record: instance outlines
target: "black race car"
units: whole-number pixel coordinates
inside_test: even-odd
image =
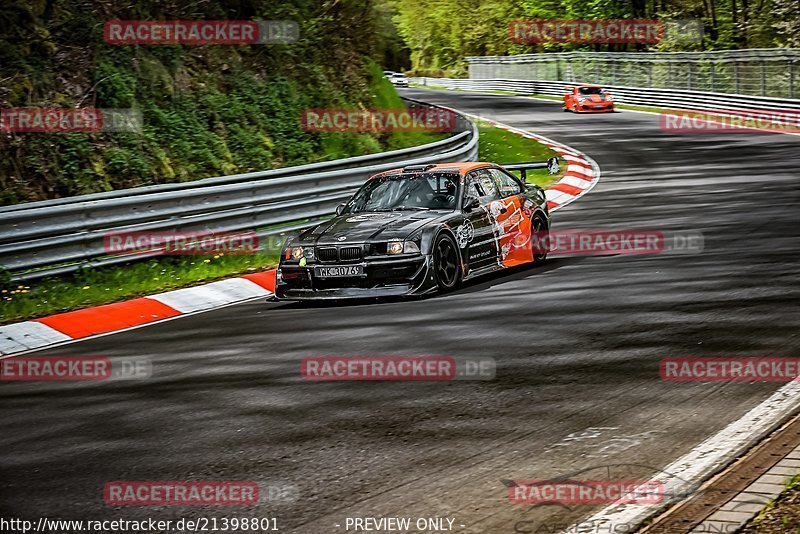
[[[535,237],[549,229],[550,220],[544,191],[538,186],[527,184],[496,164],[470,162],[446,164],[410,166],[378,174],[370,178],[347,203],[338,207],[336,217],[307,230],[285,244],[277,271],[275,297],[279,300],[327,299],[397,296],[450,290],[466,279],[500,269],[545,259],[548,249],[534,244],[541,242]]]

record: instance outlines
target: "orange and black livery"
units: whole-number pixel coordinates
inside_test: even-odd
[[[549,231],[550,219],[544,191],[536,185],[528,184],[499,165],[485,162],[458,162],[408,166],[374,175],[345,203],[339,206],[335,217],[311,228],[285,243],[276,275],[275,299],[282,300],[327,299],[415,295],[452,290],[465,280],[493,271],[527,263],[544,261],[547,251],[533,245],[536,235]]]

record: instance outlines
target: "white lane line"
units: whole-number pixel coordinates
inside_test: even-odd
[[[795,380],[782,387],[767,399],[719,432],[704,441],[685,455],[661,470],[658,481],[663,482],[667,496],[690,492],[706,479],[723,468],[731,461],[743,454],[781,424],[800,407],[800,380]],[[633,532],[638,525],[656,513],[668,503],[650,505],[631,504],[610,505],[592,516],[577,523],[565,532],[580,533]],[[628,530],[615,530],[623,528]]]

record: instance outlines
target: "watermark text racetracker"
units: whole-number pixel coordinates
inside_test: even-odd
[[[350,132],[354,133],[401,132],[450,132],[455,129],[457,116],[453,111],[441,108],[383,109],[328,109],[318,108],[305,110],[301,116],[301,125],[304,130],[310,132]]]
[[[115,481],[107,482],[103,487],[103,500],[107,505],[115,506],[248,506],[267,501],[271,505],[291,503],[298,499],[299,491],[296,485],[279,480],[255,481]]]
[[[701,42],[703,37],[703,24],[699,19],[672,20],[668,21],[643,19],[597,20],[516,20],[509,23],[509,36],[511,41],[524,44],[541,43],[593,43],[616,44],[630,43],[653,44],[667,40],[682,42]]]
[[[618,503],[623,504],[637,504],[642,505],[657,504],[663,501],[664,487],[662,483],[656,480],[558,480],[527,480],[515,481],[508,485],[508,499],[513,504],[556,504],[573,505],[584,504],[589,505]]]
[[[716,109],[712,110],[668,110],[659,115],[659,126],[663,131],[672,133],[695,134],[738,133],[747,132],[778,133],[800,133],[800,111],[775,109],[769,110],[735,110]]]
[[[145,357],[117,358],[112,359],[104,356],[20,356],[0,360],[0,381],[97,381],[139,379],[149,378],[152,374],[152,363],[150,359]]]
[[[108,232],[103,237],[104,251],[108,254],[133,254],[140,253],[168,255],[254,254],[259,250],[259,235],[253,231],[233,232],[208,232]]]
[[[522,520],[515,523],[513,532],[517,534],[634,534],[640,530],[641,526],[640,522],[610,522],[598,520],[585,520],[577,523],[539,522],[532,520]],[[734,534],[742,527],[736,522],[704,522],[695,527],[691,532],[698,534]],[[674,534],[686,532],[685,525],[675,525],[667,523],[649,526],[647,532],[654,534]]]
[[[698,231],[671,232],[644,230],[559,230],[535,233],[530,236],[532,249],[536,254],[548,253],[554,256],[564,256],[638,254],[697,254],[704,250],[704,238],[702,233]],[[519,248],[528,246],[528,236],[519,233],[513,243],[515,247]]]
[[[288,44],[296,42],[299,36],[299,28],[297,22],[290,20],[208,20],[204,21],[190,20],[156,21],[136,20],[112,20],[104,24],[104,41],[110,44],[121,45],[164,45],[171,44],[194,45],[220,44],[225,45],[281,44]]]
[[[140,132],[142,128],[142,114],[141,110],[122,108],[46,108],[31,107],[29,108],[0,108],[0,133],[80,133],[103,132]]]
[[[496,362],[492,357],[469,358],[459,358],[447,356],[323,356],[304,358],[301,362],[301,376],[309,381],[436,381],[471,380],[493,380],[496,372]]]
[[[663,380],[673,382],[790,382],[800,378],[800,358],[768,357],[707,357],[691,358],[681,357],[679,358],[667,358],[661,361],[660,368],[660,375]]]

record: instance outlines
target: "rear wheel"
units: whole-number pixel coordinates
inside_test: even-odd
[[[541,217],[537,215],[531,221],[531,244],[533,256],[533,262],[538,263],[543,262],[547,257],[549,250],[549,239],[546,239],[548,229],[546,223]]]
[[[444,292],[454,289],[458,284],[460,280],[460,265],[458,252],[454,241],[448,234],[441,234],[436,240],[433,251],[433,267],[435,280],[440,292]]]

